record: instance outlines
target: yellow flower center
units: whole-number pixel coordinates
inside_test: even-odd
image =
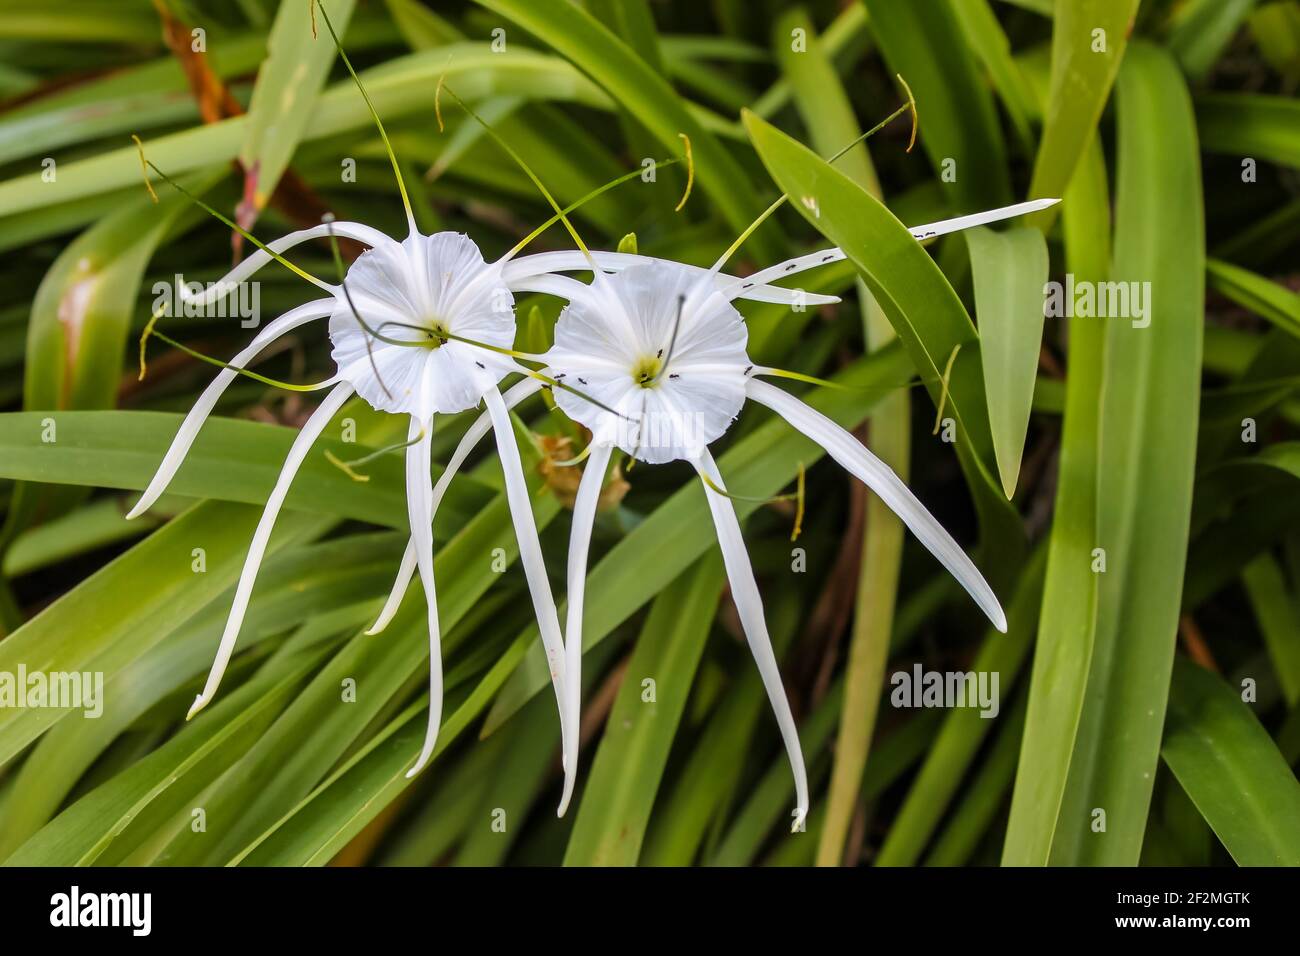
[[[434,319],[428,321],[427,328],[427,341],[423,343],[428,349],[436,349],[440,347],[448,341],[449,331],[445,322],[439,319]]]
[[[632,379],[643,388],[653,388],[663,369],[663,364],[661,359],[655,356],[639,359],[632,368]]]

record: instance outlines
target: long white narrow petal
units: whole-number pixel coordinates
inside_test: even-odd
[[[564,707],[566,682],[564,649],[555,602],[549,583],[516,438],[509,413],[499,392],[494,388],[485,393],[485,401],[490,415],[505,479],[506,491],[519,547],[520,558],[527,581],[552,677],[560,714],[563,753],[568,753],[575,745],[569,740],[579,732],[577,726],[570,726]],[[567,777],[575,773],[576,767],[565,761],[566,791],[572,787]]]
[[[491,428],[491,415],[485,411],[476,420],[464,435],[433,488],[429,511],[431,523],[453,479],[476,445]],[[408,542],[396,579],[385,604],[375,623],[364,633],[372,635],[382,632],[392,620],[416,570],[415,547],[413,538]],[[544,383],[527,377],[514,385],[505,392],[503,398],[507,409],[511,409],[544,387]]]
[[[1047,208],[1060,202],[1057,198],[1046,198],[1019,203],[967,215],[947,219],[915,227],[909,227],[909,231],[917,240],[921,241],[983,225],[1029,214]]]
[[[1035,212],[1058,203],[1060,199],[1040,199],[908,228],[913,237],[920,242],[955,232]],[[723,291],[731,298],[750,297],[756,288],[780,278],[797,274],[819,266],[844,259],[846,254],[839,248],[829,248],[807,254],[773,265],[727,285]]]
[[[560,251],[536,254],[511,261],[503,268],[503,278],[513,291],[536,291],[568,298],[559,284],[539,287],[536,280],[543,280],[552,273],[568,271],[590,271],[590,265],[580,252]],[[832,304],[840,301],[839,297],[756,283],[731,296],[762,302],[813,305]],[[654,262],[651,257],[632,254],[593,251],[592,255],[599,267],[612,272],[617,272],[636,264]],[[719,273],[713,280],[718,290],[730,290],[746,280]],[[698,267],[682,265],[703,278],[710,270]]]
[[[333,299],[320,299],[299,306],[265,326],[245,349],[238,353],[230,362],[231,368],[223,368],[200,396],[184,420],[156,473],[136,504],[127,515],[127,519],[133,519],[149,508],[166,489],[185,458],[204,422],[224,392],[238,376],[236,369],[244,368],[275,340],[307,322],[329,316],[334,308]]]
[[[773,385],[751,378],[746,386],[748,396],[773,410],[798,430],[823,447],[834,460],[874,491],[899,517],[920,541],[963,586],[999,631],[1005,632],[1007,627],[1005,615],[996,596],[970,558],[894,472],[847,431],[816,410]]]
[[[808,791],[807,776],[800,742],[766,624],[761,598],[731,499],[711,489],[707,482],[703,483],[723,557],[733,599],[747,640],[772,706],[791,765],[796,791],[795,829],[799,829],[808,809]],[[706,447],[698,460],[693,462],[698,472],[720,489],[726,490],[723,480],[714,460]]]
[[[429,671],[429,709],[425,741],[415,764],[406,774],[407,779],[414,777],[426,764],[434,752],[440,726],[443,698],[443,681],[440,642],[440,629],[434,577],[432,524],[429,508],[432,495],[430,460],[432,432],[432,418],[424,428],[414,415],[411,420],[409,438],[414,439],[422,433],[422,437],[406,449],[406,486],[409,518],[417,563],[426,598],[430,660]]]
[[[214,662],[203,690],[197,697],[188,714],[187,719],[203,708],[214,696],[234,649],[255,581],[280,509],[298,469],[311,447],[334,415],[353,392],[351,385],[344,383],[335,386],[304,425],[292,445],[254,533],[237,586],[234,598]]]
[[[564,637],[565,659],[565,709],[570,727],[579,728],[581,715],[581,660],[583,649],[583,618],[586,574],[590,540],[596,512],[612,449],[610,445],[593,445],[580,481],[573,509],[567,570],[567,617]],[[578,758],[578,733],[572,733],[568,742],[570,749],[565,758],[566,766],[575,768],[575,772],[566,775],[564,789],[557,815],[563,816],[571,799]]]
[[[242,281],[273,260],[273,256],[268,251],[258,248],[223,277],[196,295],[190,295],[182,285],[179,291],[182,302],[203,305],[209,304],[229,293],[234,285]],[[351,222],[336,222],[331,225],[336,235],[372,246],[388,240],[383,233],[363,224]],[[328,236],[330,226],[321,225],[287,234],[266,244],[267,248],[278,255],[287,250],[306,241]],[[322,288],[333,289],[328,283],[320,283]]]

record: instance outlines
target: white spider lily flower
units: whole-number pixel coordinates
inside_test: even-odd
[[[999,630],[1006,631],[1005,616],[995,594],[968,556],[893,472],[847,431],[788,393],[755,378],[765,373],[746,355],[747,331],[744,320],[725,295],[712,289],[700,291],[701,280],[668,262],[634,266],[612,277],[602,276],[590,287],[571,281],[570,300],[556,325],[555,344],[547,354],[551,375],[579,381],[584,392],[619,415],[566,391],[555,392],[559,408],[592,431],[592,452],[580,483],[572,532],[566,648],[567,678],[580,667],[582,594],[587,541],[610,450],[615,447],[646,463],[689,460],[702,477],[734,599],[749,644],[776,716],[796,778],[796,825],[808,811],[807,781],[798,736],[767,630],[761,600],[732,503],[708,446],[723,435],[749,398],[770,407],[876,492],[964,587]],[[566,706],[570,721],[576,708],[571,683]]]
[[[593,433],[592,450],[579,487],[571,533],[566,631],[566,674],[572,679],[580,672],[583,594],[588,544],[598,496],[612,447],[649,463],[688,459],[700,474],[742,626],[771,702],[791,764],[796,788],[795,829],[800,826],[808,810],[807,778],[798,735],[767,630],[762,603],[734,508],[708,445],[724,434],[748,398],[767,406],[824,449],[831,458],[873,490],[962,585],[999,631],[1006,632],[1006,618],[998,599],[972,561],[897,475],[849,432],[792,395],[757,378],[769,370],[755,366],[746,354],[747,328],[731,301],[762,283],[845,257],[841,249],[830,249],[789,260],[719,289],[709,278],[668,262],[633,266],[612,277],[596,275],[590,287],[554,276],[543,277],[546,286],[570,301],[557,322],[554,347],[546,354],[551,375],[580,383],[584,396],[557,391],[556,404]],[[911,229],[918,240],[1045,208],[1055,200],[1041,200]],[[566,705],[571,719],[578,709],[573,682]]]
[[[720,263],[710,270],[645,257],[604,254],[590,286],[551,272],[591,269],[579,253],[542,253],[547,271],[515,278],[515,289],[553,294],[569,301],[556,326],[554,347],[544,355],[551,375],[578,388],[586,398],[565,390],[554,391],[560,408],[594,435],[574,504],[567,569],[568,599],[565,633],[566,723],[576,727],[579,719],[582,631],[587,555],[599,495],[614,446],[647,463],[690,460],[702,477],[733,594],[747,638],[776,715],[796,780],[798,826],[808,807],[806,773],[796,730],[768,635],[760,597],[732,504],[707,445],[723,435],[749,398],[768,406],[825,449],[839,464],[874,490],[967,590],[999,630],[1006,631],[1005,613],[978,569],[897,475],[844,429],[791,395],[754,377],[765,373],[746,356],[747,328],[731,302],[738,297],[777,301],[763,283],[845,258],[843,250],[832,248],[801,256],[738,280],[719,275]],[[918,241],[1029,213],[1054,204],[1057,200],[1037,200],[908,229]],[[485,415],[466,433],[442,477],[437,498],[488,426]],[[411,546],[376,629],[387,623],[416,568]],[[578,741],[575,734],[567,741],[561,815],[572,793]],[[511,405],[544,386],[527,380],[506,394]]]
[[[553,261],[551,254],[513,258],[514,251],[489,264],[469,238],[449,231],[425,237],[415,229],[401,242],[360,223],[336,222],[292,233],[253,253],[213,287],[193,296],[182,293],[183,301],[209,304],[282,252],[309,240],[336,234],[370,246],[349,268],[345,282],[335,285],[312,279],[328,296],[299,306],[267,325],[206,388],[182,424],[157,471],[128,517],[134,518],[149,508],[168,487],[217,401],[239,373],[277,339],[311,321],[326,318],[337,373],[319,386],[333,388],[294,442],[255,531],[210,675],[189,711],[191,717],[213,699],[233,652],[270,535],[293,479],[316,438],[353,391],[378,410],[410,416],[406,464],[408,511],[412,537],[403,566],[403,589],[394,592],[372,634],[391,618],[412,575],[418,568],[427,599],[430,654],[430,711],[425,744],[408,777],[418,772],[432,756],[440,723],[442,696],[440,637],[433,569],[432,518],[456,467],[448,468],[436,490],[431,487],[430,442],[435,416],[460,413],[485,401],[505,474],[507,495],[525,574],[551,670],[566,742],[578,729],[564,721],[565,659],[561,629],[541,553],[516,440],[498,384],[509,373],[529,371],[499,350],[510,350],[516,333],[512,289],[524,287]],[[622,269],[642,259],[595,252],[592,260],[599,268]],[[792,291],[762,287],[754,295],[768,301],[792,301]],[[530,378],[510,392],[510,405],[541,386]],[[736,280],[719,275],[718,286]]]

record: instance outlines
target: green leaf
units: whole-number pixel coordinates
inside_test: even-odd
[[[385,4],[391,17],[412,49],[426,49],[456,42],[464,38],[463,33],[448,21],[416,0],[385,0]]]
[[[904,532],[900,519],[875,496],[868,496],[855,616],[846,665],[848,678],[836,742],[825,816],[817,852],[818,865],[839,865],[859,796],[873,736],[897,594]],[[824,45],[801,7],[776,22],[773,42],[775,51],[816,150],[829,157],[862,133],[847,95]],[[910,455],[910,398],[901,393],[885,397],[868,422],[873,452],[906,481]],[[897,338],[892,326],[860,278],[856,283],[865,340],[870,350],[877,350]],[[880,186],[866,143],[859,144],[838,160],[837,167],[874,196],[881,198]],[[794,28],[805,29],[805,49],[797,54],[790,47]]]
[[[0,8],[0,39],[22,39],[94,44],[119,42],[156,46],[159,42],[157,20],[152,11],[143,4],[133,3],[118,4],[108,10],[95,0],[64,0],[58,8],[11,2]]]
[[[1051,74],[1042,136],[1029,192],[1030,197],[1055,197],[1063,194],[1093,138],[1121,62],[1140,0],[1058,0],[1053,23]],[[1037,225],[1050,223],[1055,213],[1050,209],[1038,214]]]
[[[748,111],[743,118],[754,146],[780,187],[791,197],[791,204],[823,235],[845,252],[897,333],[938,407],[946,368],[954,355],[945,398],[959,425],[957,443],[965,467],[973,471],[970,482],[977,501],[1003,517],[1011,514],[1006,499],[987,468],[993,458],[977,332],[956,294],[929,254],[879,201],[811,151]]]
[[[1019,475],[1036,377],[1044,320],[1044,291],[1049,265],[1045,238],[1038,229],[1023,226],[999,233],[982,226],[964,233],[971,257],[982,362],[994,449],[1004,492],[1009,500],[1013,496]]]
[[[967,706],[949,712],[875,860],[877,866],[913,866],[924,850],[948,804],[961,783],[987,733],[999,725],[996,714],[987,716],[967,701]],[[1004,635],[990,629],[970,670],[977,674],[998,674],[997,696],[998,702],[1010,700],[1020,672],[1032,646],[1038,623],[1046,552],[1041,548],[1027,566],[1008,614],[1008,632]],[[1000,726],[1007,726],[1009,717],[1002,717]]]
[[[169,724],[182,718],[198,687],[190,686],[208,672],[228,615],[232,593],[228,589],[148,652],[104,682],[102,714],[92,722],[65,718],[45,733],[19,771],[21,797],[10,804],[0,836],[0,860],[16,838],[23,840],[52,817],[80,777],[116,738],[155,706],[168,699],[157,719]],[[301,623],[296,636],[326,628],[352,631],[369,623],[390,583],[401,552],[401,538],[395,532],[349,537],[291,549],[266,562],[258,576],[256,599],[251,603],[240,634],[241,654]],[[276,652],[280,654],[295,643],[291,639]]]
[[[750,791],[748,798],[738,812],[732,815],[726,835],[709,861],[711,866],[743,866],[752,862],[763,839],[788,820],[789,807],[794,799],[795,790],[787,759],[783,753],[772,764]],[[813,766],[812,780],[817,778],[818,756],[827,744],[840,717],[844,686],[842,678],[831,689],[810,716],[803,721],[800,731],[800,744],[806,760]],[[860,776],[855,792],[863,782]],[[843,844],[837,844],[837,855]],[[900,736],[891,734],[889,740]]]
[[[1042,605],[1024,731],[1002,859],[1004,865],[1044,865],[1047,861],[1063,795],[1088,677],[1096,623],[1098,576],[1093,570],[1097,540],[1100,409],[1107,319],[1076,322],[1069,328],[1069,366],[1057,488]],[[1067,269],[1083,281],[1104,281],[1110,266],[1110,199],[1101,141],[1093,138],[1078,173],[1065,191],[1063,221]]]
[[[1207,264],[1207,276],[1209,287],[1296,337],[1300,339],[1300,295],[1247,269],[1216,259],[1208,259]]]
[[[1216,63],[1256,4],[1257,0],[1189,0],[1178,10],[1168,40],[1168,47],[1191,79],[1202,79]]]
[[[425,686],[428,655],[427,617],[422,589],[412,588],[396,618],[382,635],[357,634],[320,670],[293,703],[206,800],[210,816],[233,820],[215,839],[199,844],[183,834],[161,853],[159,860],[170,865],[212,865],[230,863],[277,826],[288,810],[307,800],[314,786],[366,739],[362,735],[397,710],[402,689]],[[444,660],[485,624],[473,616],[490,589],[500,584],[500,576],[492,570],[493,550],[499,547],[510,562],[517,556],[517,542],[504,495],[500,495],[434,556]],[[544,529],[560,510],[559,502],[543,488],[531,499],[539,529]],[[359,690],[356,702],[340,703],[340,686],[345,679],[354,679]],[[420,750],[418,744],[405,752],[400,781],[409,786],[404,774]],[[459,732],[454,727],[439,730],[440,749]],[[538,644],[535,623],[529,632]]]
[[[958,212],[971,213],[1012,202],[1005,147],[991,94],[981,77],[950,0],[929,0],[900,4],[884,0],[862,0],[869,13],[871,27],[891,72],[901,75],[915,95],[920,132],[918,137],[936,171],[956,173],[941,177]]]
[[[1188,541],[1196,442],[1204,297],[1204,228],[1200,168],[1191,103],[1181,74],[1168,54],[1143,42],[1132,47],[1118,83],[1118,168],[1113,281],[1150,282],[1150,322],[1144,326],[1120,319],[1109,321],[1102,405],[1097,546],[1105,550],[1107,570],[1099,580],[1097,626],[1087,692],[1052,854],[1053,863],[1136,865],[1154,780],[1179,613]],[[1106,833],[1092,831],[1093,808],[1103,808],[1108,816]]]
[[[1174,667],[1162,757],[1235,861],[1242,866],[1300,866],[1300,783],[1262,726],[1233,689],[1210,673],[1181,658]]]
[[[32,303],[23,376],[25,409],[108,409],[115,404],[129,329],[145,269],[160,243],[189,204],[181,196],[170,196],[158,208],[142,195],[105,217],[70,243],[46,273]],[[24,528],[63,513],[83,495],[78,491],[20,484],[7,517],[4,538],[10,538]],[[201,193],[212,181],[211,176],[196,190]]]
[[[3,564],[0,568],[5,576],[13,578],[41,569],[118,542],[139,537],[156,528],[163,518],[150,513],[132,521],[126,521],[124,503],[112,498],[99,499],[19,535],[6,551]]]
[[[183,417],[171,413],[91,411],[87,412],[33,412],[0,414],[0,477],[32,481],[144,490],[165,454]],[[214,416],[205,423],[169,489],[169,494],[258,504],[266,502],[297,429]],[[326,449],[343,460],[359,458],[370,450],[353,444],[323,438],[303,462],[284,507],[346,517],[397,528],[407,527],[403,470],[400,455],[386,455],[360,468],[371,480],[357,483],[325,458]],[[473,478],[465,477],[452,484],[445,506],[456,521],[464,521],[491,493]],[[50,432],[46,421],[53,421],[53,441],[42,440]]]
[[[1007,113],[1017,137],[1026,153],[1032,153],[1035,144],[1030,129],[1030,117],[1036,109],[1028,82],[1012,55],[1009,41],[988,0],[958,0],[950,7],[959,24],[964,38],[982,62]]]
[[[678,134],[686,134],[691,141],[697,180],[734,231],[744,231],[762,210],[742,168],[686,106],[662,77],[622,40],[578,5],[565,3],[540,6],[527,0],[476,0],[480,5],[517,23],[571,61],[650,131],[664,147],[678,155],[682,147]],[[765,261],[778,258],[778,248],[770,237],[775,231],[770,225],[756,233],[752,239],[755,255]]]
[[[1237,157],[1269,161],[1292,167],[1300,167],[1300,101],[1293,97],[1232,93],[1215,93],[1200,97],[1195,101],[1201,145],[1206,151]]]
[[[716,555],[707,555],[686,571],[655,599],[631,658],[590,769],[564,858],[564,865],[635,865],[667,761],[711,626],[723,582],[722,566]],[[654,680],[655,699],[647,703],[643,698],[643,681]]]
[[[866,9],[861,3],[847,4],[828,26],[820,38],[821,47],[833,62],[839,75],[843,76],[865,53],[869,46],[870,34]],[[792,93],[788,80],[783,76],[753,102],[751,108],[757,115],[770,119],[789,103]]]
[[[390,121],[415,113],[432,115],[438,74],[464,98],[474,100],[493,95],[517,94],[531,99],[560,98],[609,109],[609,97],[571,66],[555,57],[520,49],[494,54],[482,44],[460,44],[409,54],[360,74],[380,116]],[[97,195],[111,189],[130,187],[144,190],[138,152],[132,143],[120,148],[61,165],[56,182],[43,183],[40,171],[0,182],[0,216]],[[251,119],[245,115],[147,140],[145,145],[148,158],[172,177],[237,158]],[[311,142],[373,128],[373,120],[350,77],[319,96],[300,141]]]
[[[832,155],[861,136],[862,131],[848,97],[816,33],[811,18],[803,7],[795,7],[779,18],[773,26],[773,47],[776,59],[792,91],[796,105],[817,151],[826,156]],[[858,143],[836,161],[836,168],[879,198],[880,186],[865,143]],[[795,29],[804,30],[804,47],[797,51],[792,49],[791,38]]]
[[[1020,695],[1013,703],[991,748],[962,796],[962,800],[925,861],[925,866],[956,866],[965,864],[994,826],[994,819],[1005,803],[1005,796],[1015,773],[1018,754],[1022,743],[1026,717],[1026,698]]]
[[[0,672],[17,673],[20,663],[29,672],[103,671],[106,680],[166,637],[173,629],[235,582],[261,509],[238,505],[206,501],[193,507],[71,590],[0,643]],[[69,712],[50,708],[0,708],[0,765],[5,763]],[[281,515],[268,549],[268,556],[296,539],[320,533],[325,525],[319,517],[287,512]],[[206,571],[195,573],[195,548],[203,548]]]
[[[318,31],[307,3],[281,3],[268,37],[266,56],[258,70],[238,159],[246,175],[245,196],[251,200],[251,209],[243,210],[247,227],[266,206],[301,139],[316,108],[317,98],[335,59],[336,49],[329,32],[322,26]],[[328,17],[342,39],[355,7],[355,0],[329,0]]]
[[[739,796],[742,777],[753,747],[766,747],[769,739],[761,732],[770,727],[770,708],[758,671],[747,661],[743,671],[729,683],[722,698],[708,711],[708,718],[678,773],[656,802],[659,809],[647,835],[639,861],[642,866],[684,866],[696,861],[711,831],[716,833],[725,820],[725,811]],[[800,625],[797,592],[787,590],[776,594],[766,609],[773,648],[779,662],[785,658]],[[775,760],[783,765],[785,779],[793,785],[788,757],[780,754]],[[792,803],[779,810],[786,821],[791,821]],[[816,778],[810,779],[810,787],[816,787]],[[821,811],[814,803],[814,815]]]
[[[285,705],[305,675],[305,666],[272,684],[270,679],[255,681],[235,691],[189,725],[173,739],[82,799],[23,845],[4,866],[83,866],[120,860],[106,860],[104,854],[117,851],[129,841],[123,833],[141,837],[179,811],[187,811],[186,806],[251,743],[257,738]]]
[[[1270,554],[1262,554],[1242,569],[1242,580],[1288,706],[1294,709],[1300,702],[1300,613],[1293,595],[1288,592],[1285,576],[1277,561]]]
[[[1293,90],[1300,81],[1300,4],[1294,0],[1280,0],[1265,4],[1252,12],[1249,18],[1250,31],[1262,57],[1273,69],[1284,75]]]

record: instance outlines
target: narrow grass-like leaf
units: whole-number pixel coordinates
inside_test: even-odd
[[[281,3],[267,39],[267,54],[259,69],[248,111],[248,118],[238,159],[245,172],[245,193],[253,208],[243,211],[242,224],[251,229],[251,222],[266,206],[311,119],[318,96],[336,56],[335,45],[326,30],[316,30],[307,3]],[[329,16],[340,36],[344,35],[355,6],[355,0],[327,0]]]
[[[5,866],[84,866],[104,862],[105,854],[121,847],[126,839],[113,846],[126,830],[149,830],[191,800],[264,731],[304,678],[306,667],[276,681],[255,681],[235,691],[172,740],[79,801],[23,845],[12,857],[5,861]]]
[[[1300,339],[1300,295],[1247,269],[1216,259],[1207,261],[1207,278],[1209,287],[1296,337]]]
[[[1267,3],[1255,9],[1249,16],[1249,28],[1261,55],[1268,64],[1286,78],[1292,91],[1300,84],[1300,4],[1293,0],[1280,0]]]
[[[816,154],[749,112],[743,116],[749,135],[770,173],[791,199],[791,204],[820,232],[845,252],[894,328],[934,401],[952,409],[957,426],[956,447],[979,511],[985,538],[1005,547],[1006,568],[1014,567],[1020,535],[1019,521],[991,473],[993,457],[978,339],[974,326],[950,284],[928,253],[916,241],[904,242],[911,235],[880,202]]]
[[[1191,79],[1202,79],[1216,63],[1256,4],[1258,0],[1190,0],[1178,9],[1168,40],[1168,47]]]
[[[0,415],[0,477],[32,481],[144,490],[179,427],[182,416],[167,412],[31,412]],[[214,416],[205,424],[169,490],[170,494],[247,503],[264,503],[296,433],[294,429]],[[370,481],[359,484],[327,460],[326,449],[342,460],[357,458],[371,450],[334,440],[322,440],[304,463],[287,498],[285,507],[348,517],[392,527],[407,527],[401,458],[384,456],[364,466]],[[469,476],[452,484],[445,507],[462,522],[491,494]],[[41,436],[52,434],[56,440],[44,441]]]
[[[20,663],[30,672],[104,671],[106,679],[162,640],[169,632],[235,581],[260,510],[246,506],[207,501],[195,506],[74,588],[0,643],[0,671],[17,674]],[[0,708],[0,765],[5,762],[69,712],[51,708]],[[297,538],[321,532],[324,526],[320,517],[290,512],[282,514],[268,551],[269,555]],[[205,573],[195,573],[196,548],[202,549]]]
[[[474,100],[489,95],[517,94],[533,99],[567,99],[609,109],[609,97],[573,67],[557,58],[521,48],[494,54],[483,44],[464,44],[412,53],[361,74],[378,112],[394,120],[415,113],[432,115],[437,84],[429,79],[441,73],[463,98]],[[0,217],[58,202],[71,202],[124,186],[142,189],[138,152],[132,143],[121,148],[61,165],[56,182],[43,183],[40,171],[0,182]],[[246,114],[149,140],[149,159],[173,176],[237,158],[250,121]],[[370,129],[373,121],[351,79],[327,89],[318,99],[300,141],[309,142]]]
[[[1300,783],[1265,730],[1230,685],[1184,658],[1175,663],[1162,755],[1185,790],[1237,863],[1244,866],[1300,866]]]
[[[1048,273],[1048,254],[1045,238],[1038,229],[1023,226],[999,233],[982,226],[965,233],[971,257],[981,355],[987,394],[989,423],[1002,487],[1008,499],[1013,496],[1019,475],[1034,390],[1044,319],[1044,289]]]
[[[659,797],[657,813],[649,831],[639,861],[642,866],[684,866],[693,863],[705,848],[711,832],[719,835],[725,809],[737,799],[740,781],[752,748],[772,741],[760,723],[769,711],[766,694],[756,669],[748,665],[710,712],[710,718],[671,784]],[[797,595],[793,592],[778,593],[766,609],[773,648],[778,661],[783,660],[799,628]],[[780,757],[785,766],[786,779],[791,779],[788,757]],[[792,805],[781,809],[786,821],[791,820]],[[815,803],[812,812],[817,816],[825,812]],[[817,784],[815,777],[809,784],[815,789]],[[809,858],[815,848],[809,844]]]
[[[1274,162],[1295,168],[1300,166],[1300,101],[1293,97],[1234,93],[1216,93],[1198,97],[1196,104],[1197,118],[1202,148],[1207,151],[1236,157]]]
[[[913,866],[919,859],[989,730],[1009,724],[1009,715],[996,722],[997,715],[985,715],[967,699],[966,706],[949,712],[875,860],[877,866]],[[1031,648],[1038,623],[1046,552],[1041,549],[1027,566],[1009,611],[1006,636],[990,630],[970,669],[976,674],[998,674],[997,697],[999,704],[1010,699],[1021,670]]]
[[[1143,42],[1132,47],[1119,78],[1118,168],[1113,282],[1150,283],[1149,322],[1115,319],[1109,323],[1102,402],[1097,547],[1104,549],[1107,570],[1099,580],[1097,628],[1087,692],[1052,854],[1053,863],[1136,865],[1153,785],[1178,620],[1188,540],[1195,453],[1204,298],[1204,231],[1200,168],[1191,103],[1181,74],[1167,53]],[[1107,814],[1105,833],[1092,829],[1097,807]]]
[[[161,704],[153,718],[166,723],[180,722],[209,666],[230,609],[228,590],[144,655],[104,682],[103,713],[93,721],[63,719],[44,735],[19,770],[22,797],[11,804],[0,832],[0,860],[15,840],[23,840],[53,816],[74,785],[111,743],[144,715]],[[251,605],[241,633],[240,651],[246,651],[308,619],[297,633],[324,628],[356,629],[377,611],[402,550],[397,534],[354,536],[289,550],[266,563],[259,576],[257,598]],[[281,654],[295,642],[291,639],[276,652]]]
[[[672,90],[665,80],[627,45],[581,7],[571,4],[538,5],[527,0],[477,0],[482,6],[508,18],[544,41],[592,78],[660,140],[662,146],[675,152],[681,148],[680,133],[691,138],[697,180],[733,229],[743,231],[762,210],[745,172]],[[770,226],[755,233],[751,241],[756,255],[763,260],[775,260],[779,254],[770,236],[774,231]]]
[[[1057,0],[1053,23],[1051,73],[1043,130],[1029,194],[1034,197],[1063,195],[1092,139],[1122,59],[1140,0]],[[1051,223],[1055,210],[1049,209],[1038,215],[1037,224]]]
[[[153,530],[162,520],[162,516],[144,515],[134,521],[125,520],[126,507],[123,502],[112,498],[102,498],[76,509],[61,517],[31,529],[16,538],[6,551],[2,569],[4,575],[14,578],[116,543],[141,536]]]
[[[54,410],[111,408],[115,403],[131,318],[146,266],[178,217],[188,208],[182,196],[170,196],[158,207],[143,194],[98,222],[67,246],[46,274],[34,297],[28,327],[26,360],[24,366],[24,408]],[[23,484],[17,488],[5,525],[5,537],[10,537],[31,524],[58,516],[84,494],[78,490]]]
[[[306,798],[375,720],[386,719],[399,699],[394,697],[414,680],[419,687],[428,656],[424,595],[414,588],[383,636],[359,634],[346,643],[208,798],[208,815],[230,819],[217,840],[195,841],[183,832],[160,854],[159,861],[174,865],[224,864],[240,855],[290,809]],[[501,579],[492,569],[494,550],[499,548],[509,562],[517,556],[517,544],[504,495],[500,495],[435,555],[438,607],[444,632],[443,653],[449,656],[471,632],[458,625],[477,608],[490,588]],[[538,529],[544,529],[559,511],[559,502],[543,489],[532,496]],[[341,704],[339,688],[345,679],[355,680],[358,688],[367,688],[353,703]],[[406,752],[408,770],[419,748]]]
[[[1288,706],[1294,709],[1300,702],[1300,615],[1294,595],[1288,591],[1286,579],[1277,561],[1270,555],[1264,554],[1254,560],[1243,569],[1241,577]]]
[[[1011,52],[1010,43],[988,0],[957,0],[950,8],[960,27],[964,38],[982,62],[1005,109],[1021,146],[1027,154],[1032,153],[1035,144],[1030,128],[1030,117],[1034,111],[1033,95],[1026,79]]]
[[[936,0],[899,4],[883,0],[862,0],[870,15],[872,30],[892,73],[901,74],[915,94],[920,124],[919,140],[936,170],[946,174],[942,178],[958,212],[968,213],[1010,203],[1011,195],[1004,142],[991,95],[980,75],[949,0]]]
[[[1074,322],[1069,328],[1069,366],[1057,488],[1041,614],[1029,692],[1023,745],[1016,751],[1019,760],[1002,862],[1007,865],[1043,865],[1047,862],[1062,797],[1088,677],[1095,629],[1098,576],[1093,567],[1097,528],[1100,415],[1097,398],[1102,388],[1105,334],[1105,319]],[[1110,199],[1101,141],[1094,138],[1065,195],[1063,221],[1067,270],[1086,282],[1104,281],[1110,266]]]
[[[966,864],[981,842],[989,834],[991,823],[1004,803],[1006,793],[1014,776],[1026,719],[1026,698],[1021,695],[1014,701],[992,746],[964,794],[947,827],[937,839],[933,849],[924,861],[926,866],[957,866]]]
[[[861,783],[873,736],[896,600],[904,533],[900,519],[874,495],[868,498],[856,608],[846,667],[847,682],[835,749],[824,824],[819,834],[818,865],[840,865],[847,834],[858,805]],[[797,8],[776,22],[773,46],[815,147],[823,155],[834,155],[843,143],[856,141],[862,133],[847,95],[805,11]],[[910,454],[910,395],[900,393],[884,398],[868,423],[873,452],[906,481]],[[869,350],[879,349],[895,339],[897,334],[861,279],[856,282],[864,335]],[[878,199],[882,198],[879,181],[865,143],[860,143],[837,161],[838,168]],[[789,40],[799,28],[805,30],[805,49],[793,52]]]
[[[607,721],[604,735],[590,769],[564,859],[565,865],[634,865],[637,861],[645,831],[716,608],[723,581],[722,565],[715,555],[708,555],[692,566],[656,598],[627,667],[623,682]],[[654,698],[645,701],[645,680],[653,680]]]

